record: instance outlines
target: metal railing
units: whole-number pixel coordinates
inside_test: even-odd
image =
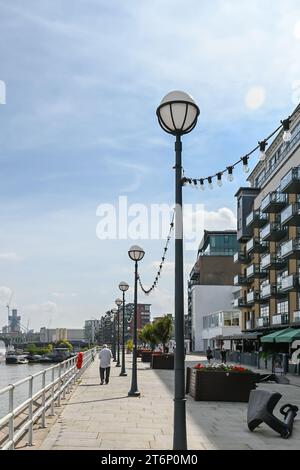
[[[0,390],[0,396],[1,402],[5,394],[8,399],[8,413],[4,416],[0,418],[0,449],[5,450],[14,449],[16,444],[27,434],[28,438],[27,445],[32,446],[33,440],[34,424],[40,420],[41,427],[46,428],[46,417],[48,412],[50,416],[55,416],[54,409],[55,404],[60,407],[62,399],[66,399],[66,394],[70,393],[72,387],[92,361],[96,353],[96,348],[84,352],[83,361],[81,369],[77,369],[76,364],[76,356],[26,377],[13,384],[11,384]],[[27,399],[21,403],[17,404],[16,399],[17,391],[27,385],[28,389]],[[41,382],[41,386],[36,384]]]

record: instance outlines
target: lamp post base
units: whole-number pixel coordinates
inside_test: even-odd
[[[137,397],[141,396],[140,395],[140,392],[138,391],[129,391],[128,394],[128,396]]]
[[[118,375],[121,376],[127,376],[127,373],[126,372],[122,372]]]

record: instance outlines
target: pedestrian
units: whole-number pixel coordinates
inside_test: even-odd
[[[226,364],[226,353],[227,353],[226,349],[222,346],[221,351],[221,362],[225,364]]]
[[[210,363],[210,362],[213,357],[212,351],[210,347],[209,345],[206,351],[206,355],[209,365]]]
[[[100,365],[100,378],[101,380],[100,385],[104,385],[104,381],[107,385],[109,383],[110,371],[110,365],[112,357],[112,353],[110,349],[108,348],[106,344],[104,344],[103,347],[99,353]]]

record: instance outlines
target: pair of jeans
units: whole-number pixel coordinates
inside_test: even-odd
[[[107,385],[109,383],[110,371],[110,367],[104,368],[100,367],[100,375],[101,383],[105,383],[103,382],[105,381]]]

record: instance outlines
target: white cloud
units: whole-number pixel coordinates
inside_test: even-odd
[[[0,253],[0,259],[10,261],[20,261],[23,259],[14,252],[8,252],[6,253]]]
[[[256,86],[249,89],[245,97],[245,102],[248,109],[254,110],[259,108],[264,104],[266,97],[266,91],[264,87],[260,86]]]

